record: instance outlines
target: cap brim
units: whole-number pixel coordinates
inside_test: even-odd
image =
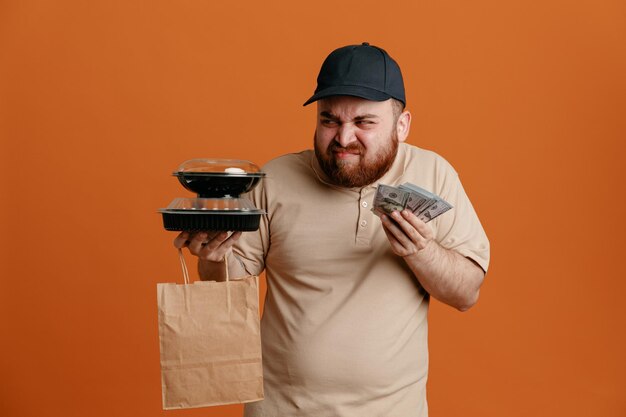
[[[385,101],[393,97],[378,90],[362,86],[335,86],[326,88],[316,93],[302,105],[305,106],[321,99],[333,96],[353,96],[375,101]]]

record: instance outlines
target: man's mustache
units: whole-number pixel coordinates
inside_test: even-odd
[[[365,150],[363,146],[358,142],[353,142],[344,147],[340,145],[340,144],[336,142],[332,142],[328,147],[327,152],[329,153],[342,152],[358,154],[362,154]]]

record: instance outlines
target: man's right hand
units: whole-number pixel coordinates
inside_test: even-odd
[[[229,232],[223,231],[189,232],[182,231],[174,240],[174,246],[180,249],[188,246],[190,253],[198,257],[200,260],[212,262],[223,262],[226,255],[231,255],[233,245],[240,237],[243,232],[234,232],[229,236]]]

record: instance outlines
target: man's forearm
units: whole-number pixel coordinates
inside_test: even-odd
[[[436,242],[432,240],[427,247],[415,254],[403,257],[424,289],[435,298],[462,311],[466,311],[477,302],[480,288],[484,278],[484,271],[471,260],[452,250],[445,249]]]

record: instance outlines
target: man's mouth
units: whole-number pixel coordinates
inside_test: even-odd
[[[356,150],[338,149],[334,149],[332,152],[337,155],[340,156],[360,155],[360,151]]]
[[[333,154],[335,155],[335,159],[339,161],[341,161],[358,160],[360,157],[360,153],[355,151],[334,151]]]

